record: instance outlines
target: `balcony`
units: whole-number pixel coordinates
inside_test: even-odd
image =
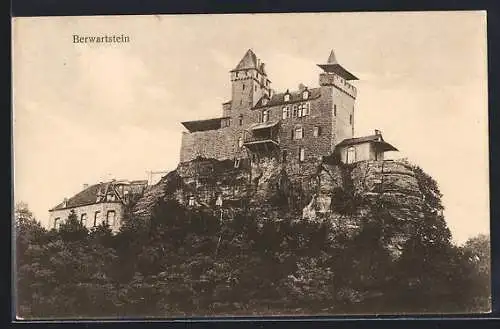
[[[278,121],[274,122],[270,122],[260,123],[254,125],[247,131],[245,133],[243,146],[253,152],[266,152],[266,153],[279,147],[279,122]]]

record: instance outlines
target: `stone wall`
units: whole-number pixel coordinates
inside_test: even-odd
[[[180,159],[181,162],[185,162],[193,160],[198,157],[221,159],[233,159],[236,157],[247,156],[246,151],[238,147],[238,137],[243,137],[242,133],[232,127],[220,128],[222,129],[194,132],[183,132],[182,139]],[[233,122],[232,125],[237,124]]]
[[[119,229],[123,216],[124,205],[120,202],[102,202],[79,207],[65,209],[52,211],[49,214],[49,228],[53,228],[57,217],[61,222],[61,223],[66,221],[71,211],[74,210],[79,221],[82,219],[82,214],[86,214],[87,217],[85,222],[85,226],[90,229],[94,226],[94,222],[98,225],[106,220],[107,215],[109,211],[115,211],[115,219],[113,222],[110,218],[109,224],[113,232],[115,232]]]

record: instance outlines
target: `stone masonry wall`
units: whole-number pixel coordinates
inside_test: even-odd
[[[55,219],[58,217],[61,223],[66,221],[71,211],[74,210],[80,222],[82,214],[87,214],[85,225],[90,230],[94,225],[94,219],[96,219],[96,225],[98,225],[106,219],[108,211],[115,211],[115,220],[114,222],[110,220],[109,224],[113,232],[115,232],[119,229],[123,215],[123,204],[119,202],[104,202],[78,207],[52,211],[49,214],[49,220],[50,228],[54,228]],[[95,217],[97,212],[97,218]]]

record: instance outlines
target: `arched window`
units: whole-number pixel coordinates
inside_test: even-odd
[[[239,115],[239,125],[242,126],[243,124],[243,115]]]
[[[347,155],[346,153],[347,158],[346,161],[348,164],[353,163],[356,161],[356,156],[355,147],[352,147],[352,146],[347,149]]]
[[[54,227],[55,229],[59,229],[61,223],[60,218],[61,217],[58,217],[54,219]]]
[[[268,122],[269,120],[269,110],[264,110],[263,113],[262,118],[262,122]]]
[[[115,226],[113,225],[117,224],[115,223],[116,219],[116,212],[114,210],[110,210],[107,212],[106,221],[109,225]]]
[[[307,100],[309,96],[309,91],[305,90],[302,94],[302,98],[305,100]]]
[[[284,97],[284,102],[289,102],[290,100],[290,95],[289,94],[285,94]]]

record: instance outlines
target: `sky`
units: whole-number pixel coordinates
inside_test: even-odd
[[[355,135],[362,136],[380,128],[385,139],[401,151],[392,156],[407,159],[420,166],[436,180],[443,195],[444,213],[455,242],[460,243],[473,236],[489,232],[486,12],[456,12],[271,14],[195,15],[13,18],[13,41],[14,200],[26,202],[41,223],[48,221],[48,209],[80,191],[83,185],[111,179],[147,179],[146,170],[174,170],[179,160],[182,127],[179,122],[221,116],[223,102],[229,100],[231,90],[229,74],[250,47],[263,62],[276,92],[298,89],[299,82],[311,87],[317,86],[320,70],[315,64],[325,63],[332,48],[339,62],[361,80],[352,82],[357,88]],[[130,43],[106,44],[73,44],[74,35],[128,35]]]

